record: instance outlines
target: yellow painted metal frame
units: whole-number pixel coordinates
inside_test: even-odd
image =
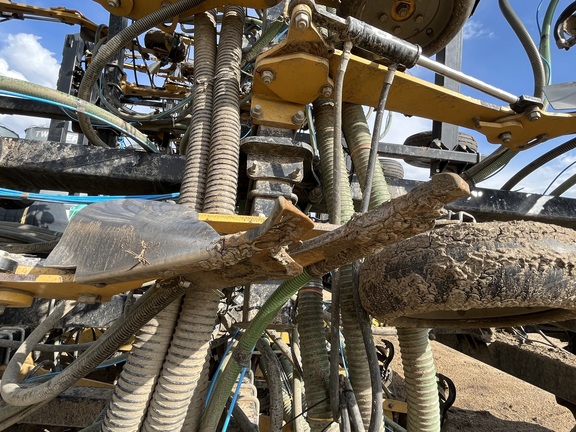
[[[113,295],[132,290],[137,288],[150,281],[146,279],[120,283],[107,284],[101,287],[93,285],[81,284],[75,281],[74,269],[59,269],[37,266],[28,266],[20,265],[14,274],[0,273],[0,304],[12,307],[27,307],[31,306],[33,299],[40,298],[78,300],[86,296],[103,301],[109,300]],[[207,214],[203,213],[199,215],[199,220],[206,222],[222,235],[239,233],[261,225],[267,220],[263,217],[234,215]],[[301,239],[304,240],[315,237],[336,228],[336,226],[328,224],[315,224],[315,228]]]
[[[169,4],[177,2],[177,0],[119,0],[119,7],[110,7],[107,0],[94,0],[112,14],[119,16],[127,17],[136,20],[148,15],[161,8]],[[276,5],[279,2],[275,0],[245,0],[241,1],[235,0],[207,0],[200,5],[187,11],[175,20],[175,24],[179,20],[201,12],[216,8],[221,8],[228,5],[239,5],[247,8],[260,9],[265,9]]]
[[[88,30],[94,34],[97,30],[97,24],[87,18],[81,13],[78,11],[60,7],[45,8],[19,3],[15,3],[8,0],[0,0],[0,11],[4,12],[29,15],[54,19],[66,24],[73,25],[79,25],[83,28]],[[104,34],[107,34],[107,29],[105,29]]]

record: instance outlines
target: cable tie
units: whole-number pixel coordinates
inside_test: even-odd
[[[78,98],[76,105],[76,111],[80,113],[85,113],[88,105],[87,101],[86,101],[79,99]]]

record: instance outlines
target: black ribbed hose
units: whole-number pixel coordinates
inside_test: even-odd
[[[261,355],[259,362],[261,368],[263,372],[268,386],[270,403],[269,412],[270,423],[269,428],[269,432],[281,432],[283,425],[283,414],[284,410],[283,395],[283,384],[281,378],[282,374],[281,369],[281,364],[273,351],[267,338],[262,338],[257,342],[256,347]]]
[[[297,324],[301,339],[300,344],[302,355],[303,376],[306,387],[306,401],[309,408],[308,415],[308,421],[311,432],[318,432],[323,430],[333,421],[329,401],[329,387],[330,365],[326,347],[322,302],[323,288],[321,279],[313,279],[298,292],[298,311]]]
[[[195,41],[194,48],[194,99],[189,130],[186,145],[186,163],[180,193],[179,203],[194,206],[196,211],[201,212],[203,207],[211,134],[212,118],[213,81],[215,72],[216,56],[216,26],[215,11],[208,12],[195,15],[194,20]]]
[[[573,138],[563,144],[552,149],[539,157],[527,165],[519,171],[504,184],[501,189],[508,191],[518,184],[522,180],[530,174],[547,163],[573,149],[576,148],[576,138]]]
[[[240,68],[242,53],[242,44],[244,20],[244,8],[237,6],[226,6],[224,14],[217,56],[213,95],[213,108],[212,131],[204,207],[206,213],[235,214],[239,161],[240,134],[241,130],[239,113],[240,107],[239,93],[240,79]]]

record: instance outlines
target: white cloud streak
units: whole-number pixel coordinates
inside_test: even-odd
[[[60,66],[53,53],[41,45],[41,37],[27,33],[1,35],[4,43],[0,47],[0,75],[32,82],[55,89]],[[26,128],[32,126],[47,126],[50,121],[43,119],[13,115],[0,115],[0,123],[24,137]]]
[[[484,26],[483,24],[475,20],[471,19],[466,22],[463,31],[463,36],[464,40],[476,39],[487,38],[492,38],[495,36],[494,32]]]

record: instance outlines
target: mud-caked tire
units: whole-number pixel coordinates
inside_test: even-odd
[[[414,237],[387,247],[378,254],[366,259],[360,274],[360,293],[363,305],[377,320],[387,324],[406,327],[495,327],[530,324],[563,320],[576,317],[576,231],[558,226],[525,221],[453,225]]]

